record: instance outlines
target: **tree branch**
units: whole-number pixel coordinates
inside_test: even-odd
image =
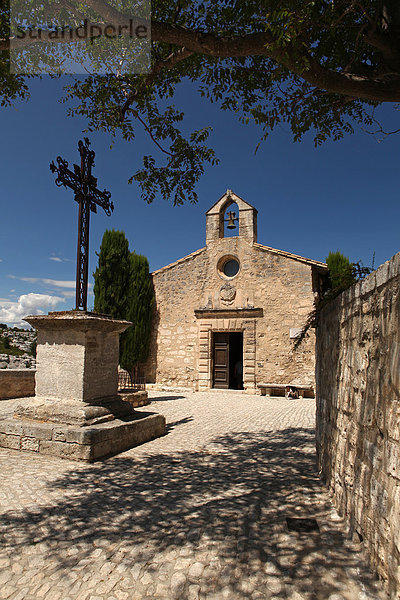
[[[312,85],[329,92],[352,97],[357,97],[368,101],[385,102],[395,102],[400,100],[400,73],[397,79],[389,81],[382,81],[349,73],[330,70],[322,65],[304,49],[300,51],[298,47],[288,44],[281,46],[269,30],[242,36],[223,36],[187,29],[181,26],[152,21],[151,26],[152,40],[183,47],[187,55],[196,54],[221,58],[235,58],[251,56],[263,56],[271,58]],[[112,17],[116,19],[111,22],[115,25],[129,27],[129,18],[109,7],[109,13],[104,11],[104,17]],[[87,4],[97,12],[104,9],[104,3],[100,0],[88,0]],[[13,46],[22,47],[36,40],[25,39],[13,40]],[[49,32],[42,32],[41,42],[56,42],[49,37]],[[0,50],[9,49],[9,40],[1,40],[0,45]],[[77,41],[78,36],[74,35],[63,42]]]
[[[170,69],[178,63],[193,55],[193,53],[188,51],[184,48],[181,48],[180,50],[172,54],[164,60],[158,62],[154,65],[150,74],[146,78],[146,82],[149,83],[154,80],[159,73],[163,70]],[[136,98],[138,93],[136,89],[127,94],[127,98],[125,104],[121,107],[120,114],[120,121],[123,121],[127,112]]]
[[[154,136],[151,130],[144,120],[142,119],[137,111],[133,110],[131,111],[134,115],[143,126],[146,131],[149,135],[151,139],[154,143],[163,153],[167,155],[172,159],[174,155],[170,152],[164,149],[157,140]]]

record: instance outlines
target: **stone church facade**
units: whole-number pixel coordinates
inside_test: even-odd
[[[325,263],[308,259],[257,243],[257,209],[229,190],[206,212],[206,247],[152,273],[155,293],[156,306],[149,358],[145,367],[146,380],[159,386],[184,387],[199,391],[212,388],[241,389],[249,393],[258,393],[260,383],[314,386],[314,333],[295,352],[293,347],[299,331],[313,307],[314,294],[318,292],[322,276],[327,270]],[[236,226],[236,236],[226,237],[226,215],[230,220],[228,227]],[[227,210],[235,204],[236,212]]]

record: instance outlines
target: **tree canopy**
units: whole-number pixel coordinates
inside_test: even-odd
[[[330,138],[336,140],[360,126],[384,132],[375,118],[375,108],[382,103],[400,102],[400,3],[396,0],[245,0],[153,0],[151,22],[152,52],[150,73],[142,75],[121,75],[116,72],[103,76],[87,75],[68,87],[66,97],[72,101],[70,113],[86,117],[89,129],[119,133],[127,140],[132,140],[139,126],[144,128],[156,145],[158,163],[153,155],[143,157],[143,166],[130,178],[141,186],[143,198],[150,202],[159,194],[179,205],[186,200],[197,201],[194,186],[208,163],[217,163],[214,151],[205,145],[211,129],[207,126],[186,136],[182,131],[183,113],[170,103],[179,84],[185,79],[193,82],[201,95],[225,110],[233,111],[242,122],[255,122],[260,128],[260,139],[264,140],[279,123],[287,122],[295,141],[300,141],[306,132],[311,132],[317,145]],[[28,94],[26,78],[8,73],[8,5],[1,0],[3,8],[0,26],[0,90],[4,104]],[[87,0],[84,5],[74,0],[68,0],[68,6],[75,6],[94,22],[111,20],[126,25],[128,0]]]

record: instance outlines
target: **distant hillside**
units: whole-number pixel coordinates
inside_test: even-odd
[[[27,330],[15,327],[11,328],[4,324],[0,324],[0,369],[11,368],[11,369],[20,368],[35,368],[36,364],[36,330]]]

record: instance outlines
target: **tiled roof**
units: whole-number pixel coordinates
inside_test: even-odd
[[[308,264],[314,266],[320,267],[321,269],[328,270],[327,264],[323,262],[310,259],[288,252],[269,247],[258,243],[254,243],[253,246],[258,249],[275,254],[282,256]]]
[[[198,250],[180,259],[161,268],[157,270],[152,272],[152,275],[158,274],[163,272],[176,266],[200,254],[204,251],[206,250],[205,246],[204,248]]]

